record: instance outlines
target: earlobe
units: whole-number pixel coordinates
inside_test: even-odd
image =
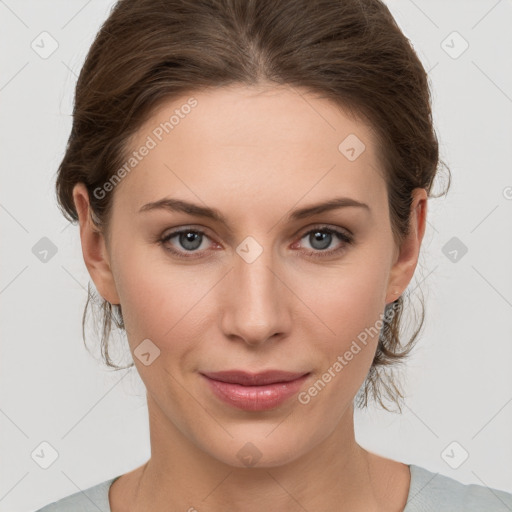
[[[117,292],[114,279],[111,268],[104,235],[99,227],[94,224],[91,217],[93,212],[90,207],[88,191],[84,183],[78,183],[74,186],[73,193],[73,198],[79,218],[80,228],[80,235],[82,247],[82,252],[85,264],[94,283],[96,288],[102,297],[112,304],[119,304],[120,302]]]
[[[417,264],[425,230],[426,222],[428,195],[424,188],[416,188],[413,192],[413,200],[411,205],[410,228],[408,235],[403,241],[398,257],[391,270],[388,285],[386,304],[395,301],[403,292],[407,287],[413,277]]]

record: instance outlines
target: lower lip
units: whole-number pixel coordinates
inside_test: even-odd
[[[272,409],[277,407],[297,393],[309,375],[309,373],[293,381],[257,386],[245,386],[237,384],[218,381],[209,378],[203,375],[215,395],[224,402],[237,408],[249,411],[259,411]]]

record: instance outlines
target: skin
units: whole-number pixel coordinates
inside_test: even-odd
[[[151,457],[144,465],[120,477],[110,488],[111,511],[209,511],[242,510],[246,512],[322,510],[352,511],[400,511],[405,507],[410,481],[409,466],[364,450],[354,439],[353,400],[368,373],[379,339],[371,336],[358,354],[307,404],[300,404],[296,395],[277,408],[262,412],[242,411],[217,400],[198,372],[238,369],[254,372],[269,368],[312,373],[301,389],[306,390],[346,351],[361,332],[377,323],[387,305],[406,289],[416,267],[426,222],[427,196],[425,189],[414,189],[410,233],[399,249],[392,239],[386,188],[372,128],[347,114],[327,100],[290,88],[232,86],[193,94],[199,104],[115,187],[113,212],[108,236],[98,232],[91,222],[88,195],[83,183],[73,189],[85,263],[99,293],[112,304],[121,304],[131,353],[147,337],[160,349],[160,355],[147,367],[134,355],[134,363],[146,387],[150,426]],[[218,209],[228,219],[229,227],[207,218],[163,210],[139,213],[140,206],[167,196]],[[344,207],[290,223],[284,217],[293,209],[326,201],[341,195],[366,203],[371,208]],[[188,251],[177,236],[166,245],[197,258],[176,258],[157,242],[158,238],[182,227],[205,231],[200,247]],[[130,142],[133,150],[139,148],[153,131],[191,96],[161,105]],[[352,232],[355,243],[347,244],[333,235],[330,244],[322,245],[308,232],[320,225]],[[337,149],[348,134],[356,134],[367,148],[352,162]],[[235,250],[247,236],[253,237],[264,250],[256,260],[248,264]],[[256,465],[248,468],[236,455],[249,441],[255,445],[262,456]],[[343,250],[326,256],[325,252],[339,247]],[[308,255],[308,250],[322,255],[318,259]]]

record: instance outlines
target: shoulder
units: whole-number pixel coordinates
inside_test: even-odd
[[[99,509],[103,512],[111,512],[108,495],[111,484],[120,476],[118,476],[100,483],[87,489],[78,492],[51,503],[42,508],[35,512],[98,512]]]
[[[439,473],[431,472],[422,467],[410,464],[411,480],[409,494],[404,512],[479,512],[483,511],[490,512],[512,512],[512,493],[476,484],[465,484]]]

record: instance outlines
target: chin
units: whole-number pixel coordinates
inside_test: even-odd
[[[293,425],[285,426],[274,423],[269,427],[266,423],[264,427],[245,429],[240,428],[235,432],[229,426],[225,429],[234,437],[226,439],[227,435],[213,440],[206,441],[200,448],[212,457],[230,466],[240,468],[269,468],[283,466],[290,463],[299,458],[314,446],[313,440],[309,437],[302,435]],[[309,439],[307,444],[301,445],[300,440]]]

